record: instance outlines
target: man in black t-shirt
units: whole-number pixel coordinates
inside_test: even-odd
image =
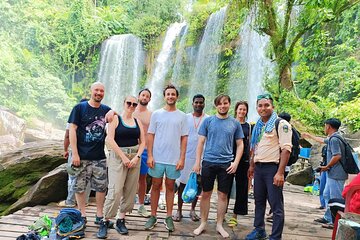
[[[102,218],[103,214],[103,207],[107,185],[106,157],[104,152],[105,136],[105,127],[106,123],[105,116],[111,109],[107,106],[100,103],[104,96],[105,89],[103,84],[99,82],[96,82],[91,85],[91,99],[87,102],[82,102],[76,105],[72,110],[68,120],[70,124],[69,132],[70,136],[70,143],[72,151],[72,164],[81,168],[76,181],[74,189],[76,193],[76,198],[78,207],[82,215],[86,222],[85,197],[85,190],[88,182],[90,181],[91,185],[91,189],[96,191],[97,216],[97,220]]]

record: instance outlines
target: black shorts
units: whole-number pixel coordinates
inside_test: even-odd
[[[202,163],[201,174],[201,181],[202,187],[204,192],[208,192],[213,190],[215,180],[217,177],[218,189],[218,190],[226,194],[229,193],[231,184],[233,181],[234,174],[229,174],[225,171],[230,165],[232,163],[212,163],[207,161],[203,161]]]

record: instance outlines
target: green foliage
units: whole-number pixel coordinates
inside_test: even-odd
[[[360,96],[349,102],[344,103],[336,112],[337,116],[347,125],[349,126],[352,131],[359,131],[360,129],[360,107],[359,109],[360,103]]]
[[[232,1],[229,5],[225,25],[224,23],[224,28],[222,38],[222,42],[225,44],[229,43],[235,40],[239,37],[239,31],[243,22],[246,17],[248,13],[248,9],[246,5],[240,1]]]
[[[316,103],[310,100],[301,99],[297,98],[293,92],[286,91],[282,91],[279,97],[278,102],[275,103],[277,113],[279,113],[284,111],[289,113],[295,121],[299,121],[305,126],[308,131],[318,132],[319,133],[322,126],[323,126],[323,122],[331,113],[325,110],[334,105],[328,102],[327,102],[320,98],[316,99],[320,102]],[[325,107],[320,105],[326,105]]]
[[[111,35],[127,33],[134,33],[142,38],[146,47],[150,47],[158,36],[173,22],[178,20],[177,10],[180,0],[149,0],[141,1],[123,0],[119,1],[111,0],[103,0],[93,1],[89,0],[17,1],[5,0],[0,2],[0,38],[2,45],[0,52],[3,56],[0,60],[0,100],[2,104],[26,118],[31,116],[48,119],[52,118],[59,124],[63,125],[75,100],[87,95],[90,84],[95,81],[98,68],[100,47],[102,42]]]
[[[191,14],[189,18],[189,32],[187,36],[187,44],[188,46],[195,45],[200,39],[206,25],[207,20],[211,14],[215,12],[220,9],[222,5],[221,5],[216,2],[203,1],[199,1],[194,4],[193,8],[193,12]]]

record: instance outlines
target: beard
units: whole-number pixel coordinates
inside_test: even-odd
[[[102,97],[98,97],[96,96],[92,98],[94,99],[93,100],[96,102],[100,103],[101,102],[103,98]]]
[[[147,106],[149,102],[143,101],[139,101],[139,104],[143,106]]]

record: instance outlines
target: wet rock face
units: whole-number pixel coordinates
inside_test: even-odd
[[[6,109],[0,107],[0,156],[7,151],[10,151],[22,145],[24,141],[25,130],[26,126],[25,121],[17,116]]]

